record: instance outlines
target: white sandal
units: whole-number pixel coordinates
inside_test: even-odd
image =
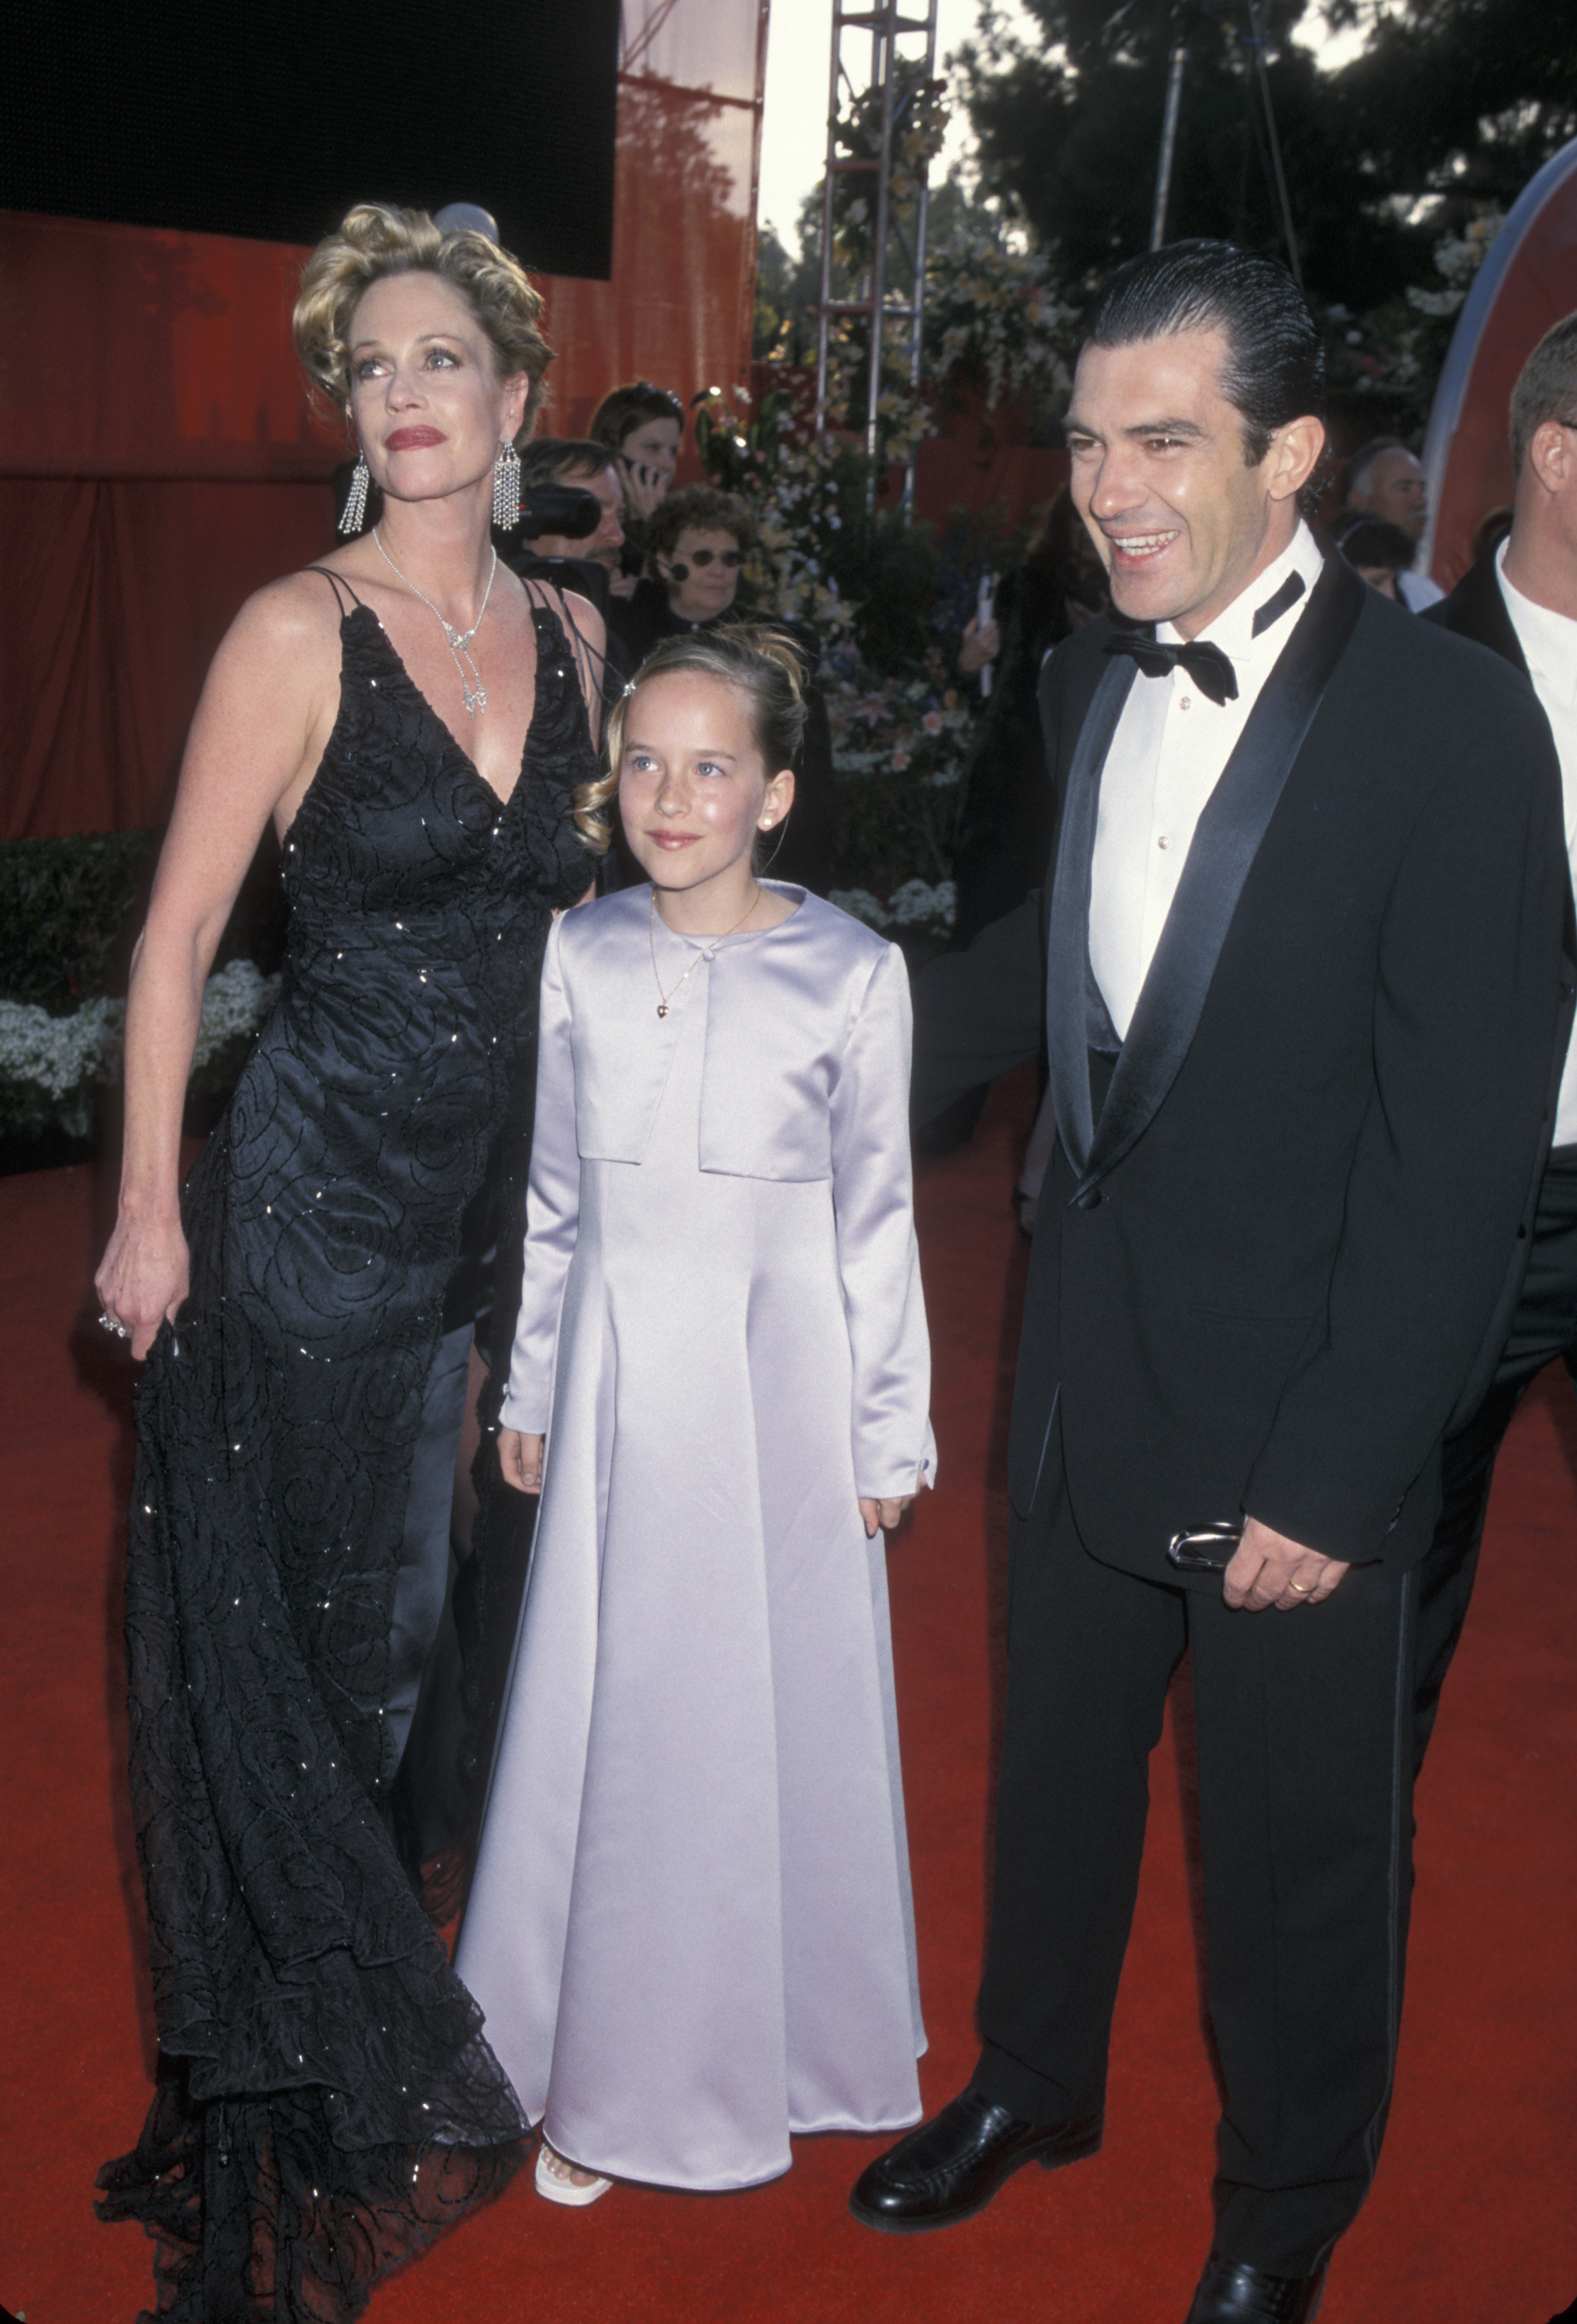
[[[559,2178],[548,2168],[550,2157],[572,2169],[579,2166],[572,2165],[543,2139],[539,2148],[534,2174],[537,2192],[547,2200],[567,2207],[581,2208],[594,2203],[608,2191],[613,2181],[609,2177],[594,2176],[588,2184],[580,2187],[568,2178]]]

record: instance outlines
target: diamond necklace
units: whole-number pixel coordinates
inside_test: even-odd
[[[461,679],[464,705],[468,716],[486,708],[488,697],[469,648],[484,617],[498,562],[497,554],[493,549],[488,582],[475,622],[464,632],[458,632],[396,564],[382,543],[377,527],[373,528],[372,539],[384,560],[409,590],[438,619]]]
[[[657,966],[655,950],[656,887],[652,890],[649,917],[649,938],[654,977],[659,997],[656,1012],[659,1019],[665,1019],[685,982],[701,962],[712,960],[718,945],[741,928],[754,910],[762,892],[759,883],[754,883],[754,894],[745,912],[733,927],[718,936],[707,941],[704,948],[698,951],[670,991],[664,993]]]

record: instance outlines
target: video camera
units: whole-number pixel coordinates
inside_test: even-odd
[[[602,519],[602,508],[595,494],[585,488],[557,483],[543,483],[522,493],[519,530],[523,539],[532,541],[546,534],[576,540],[586,538],[596,530]]]

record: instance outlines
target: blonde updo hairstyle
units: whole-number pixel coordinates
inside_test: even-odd
[[[710,677],[742,692],[749,705],[752,738],[762,757],[768,779],[798,763],[803,744],[807,709],[806,664],[792,639],[780,629],[742,622],[711,631],[698,631],[663,641],[652,651],[610,712],[605,726],[609,770],[603,798],[611,798],[617,790],[629,706],[639,688],[652,679],[669,675],[690,674]]]
[[[337,231],[317,246],[307,263],[293,316],[293,344],[312,391],[343,414],[349,407],[349,336],[356,303],[372,282],[415,271],[433,273],[457,290],[496,351],[502,378],[525,374],[530,383],[517,446],[529,439],[543,396],[546,371],[554,355],[538,327],[544,302],[518,261],[484,234],[469,228],[443,233],[427,212],[368,202],[350,210]]]

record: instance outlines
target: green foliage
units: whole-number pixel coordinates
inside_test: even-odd
[[[845,453],[835,473],[841,523],[829,558],[829,575],[844,601],[854,608],[854,635],[865,665],[881,677],[906,678],[924,668],[932,633],[929,618],[935,596],[936,553],[932,528],[892,510],[866,510],[864,456]]]
[[[1255,57],[1257,21],[1306,285],[1317,309],[1329,311],[1333,383],[1340,403],[1371,407],[1357,431],[1421,429],[1450,332],[1435,254],[1461,243],[1487,214],[1504,212],[1536,170],[1577,132],[1577,16],[1537,0],[1334,0],[1319,12],[1306,0],[1226,1],[1184,11],[1187,52],[1167,235],[1223,236],[1284,260],[1286,252]],[[1148,247],[1169,54],[1178,18],[1170,0],[1025,0],[1045,37],[1017,40],[989,4],[959,63],[983,177],[1047,257],[1066,297],[1077,303],[1111,265]],[[1363,51],[1338,71],[1323,70],[1306,42],[1323,16],[1334,29],[1357,23],[1369,32]]]
[[[837,817],[834,887],[866,891],[890,900],[907,882],[941,882],[950,879],[959,781],[969,745],[973,719],[956,690],[944,684],[943,657],[933,649],[924,677],[881,680],[845,649],[835,653],[825,676],[837,770]]]
[[[63,1012],[105,992],[115,949],[156,835],[141,832],[0,842],[0,996]]]

